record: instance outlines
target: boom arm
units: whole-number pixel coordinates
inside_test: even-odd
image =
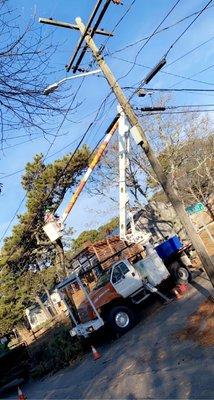
[[[132,130],[127,123],[125,115],[120,106],[119,105],[118,110],[120,112],[119,127],[119,191],[119,229],[120,239],[127,241],[131,243],[138,243],[143,244],[147,243],[151,235],[150,233],[146,234],[147,233],[141,231],[136,227],[132,213],[129,207],[129,200],[127,191],[126,180],[126,170],[129,164],[129,152],[130,148],[129,144],[130,132],[133,137],[136,143],[138,144],[138,139],[132,127]],[[131,223],[130,224],[130,234],[127,230],[127,222]]]
[[[51,213],[49,219],[46,219],[46,223],[43,228],[43,229],[51,241],[53,242],[62,236],[63,230],[63,225],[68,216],[87,182],[90,176],[100,160],[110,141],[113,135],[118,127],[118,121],[119,117],[117,115],[107,130],[106,135],[103,141],[99,147],[90,163],[86,172],[82,178],[76,190],[72,196],[60,219],[57,220]]]
[[[64,211],[61,219],[62,223],[64,223],[72,209],[78,198],[84,187],[90,176],[100,160],[112,137],[118,127],[118,116],[115,123],[115,119],[109,128],[103,142],[102,142],[94,156],[94,157],[89,165],[87,170],[80,182],[79,185],[74,193],[65,210]]]

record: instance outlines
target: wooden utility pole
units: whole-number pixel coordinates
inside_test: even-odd
[[[199,235],[197,233],[186,211],[182,202],[172,184],[171,178],[169,174],[165,174],[161,165],[148,141],[138,118],[121,88],[104,59],[94,41],[89,34],[85,34],[86,28],[80,17],[76,18],[76,23],[87,45],[91,50],[104,75],[117,98],[119,103],[132,126],[131,131],[137,143],[141,146],[147,157],[156,175],[158,180],[171,203],[174,209],[189,237],[214,287],[214,265],[208,254],[205,246]]]

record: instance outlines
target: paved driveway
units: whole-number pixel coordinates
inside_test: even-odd
[[[28,399],[93,399],[140,399],[214,399],[214,368],[213,363],[214,349],[210,347],[201,347],[198,343],[190,341],[177,341],[175,333],[185,326],[189,315],[197,309],[210,287],[205,277],[196,278],[198,288],[192,287],[185,297],[166,306],[159,305],[151,306],[150,315],[146,315],[135,328],[119,339],[99,349],[102,353],[102,358],[94,362],[90,354],[76,367],[66,369],[53,376],[37,382],[28,384],[22,389]],[[17,399],[17,395],[9,398]]]

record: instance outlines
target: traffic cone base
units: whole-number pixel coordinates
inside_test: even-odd
[[[181,297],[182,298],[181,294],[179,292],[176,287],[172,290],[172,292],[175,296],[178,301]]]
[[[95,361],[99,359],[101,356],[101,354],[96,350],[94,346],[91,345],[91,346],[93,357]]]
[[[18,400],[27,400],[27,397],[23,394],[22,390],[18,387]]]

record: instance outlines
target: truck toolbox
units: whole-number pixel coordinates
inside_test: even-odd
[[[181,248],[183,247],[183,245],[177,235],[175,235],[162,243],[159,245],[155,247],[155,249],[161,259],[165,260],[167,259],[175,253]]]
[[[155,286],[160,284],[163,280],[167,279],[169,275],[168,271],[160,258],[157,253],[154,252],[154,253],[143,259],[134,264],[134,266],[139,274],[142,278],[142,279],[146,279],[149,283]]]

